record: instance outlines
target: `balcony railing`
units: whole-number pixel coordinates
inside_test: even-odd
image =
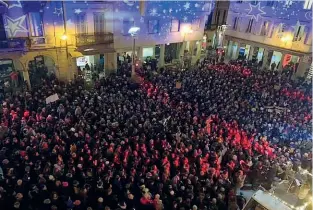
[[[114,43],[113,33],[97,33],[93,34],[80,34],[76,35],[76,45],[79,46],[91,45],[98,44],[110,44]]]
[[[4,40],[0,41],[0,51],[8,51],[23,50],[27,47],[29,43],[27,39],[6,39],[8,40]]]

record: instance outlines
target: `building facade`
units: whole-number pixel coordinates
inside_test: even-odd
[[[194,59],[198,58],[202,48],[204,25],[214,6],[214,2],[208,1],[133,1],[125,0],[123,1],[5,1],[0,1],[0,70],[6,72],[14,69],[21,72],[25,80],[30,84],[32,71],[38,64],[46,66],[49,72],[53,73],[61,80],[68,81],[74,78],[78,65],[84,68],[85,64],[101,66],[107,73],[116,70],[117,66],[118,54],[126,53],[132,54],[133,39],[127,31],[134,26],[141,28],[136,38],[136,44],[135,51],[137,58],[142,60],[149,56],[159,58],[159,66],[163,66],[165,57],[169,55],[174,59],[179,59],[188,50]]]
[[[217,47],[222,47],[223,43],[223,39],[225,31],[225,27],[227,23],[228,11],[229,11],[230,1],[226,0],[216,0],[215,6],[213,11],[211,14],[205,27],[205,36],[207,37],[208,45],[214,49],[219,48]]]
[[[236,59],[240,56],[250,59],[256,59],[264,68],[276,70],[280,70],[285,66],[289,64],[293,66],[298,76],[303,75],[310,67],[312,63],[312,0],[306,0],[304,1],[232,1],[228,12],[227,23],[223,45],[226,50],[226,57],[229,59]]]

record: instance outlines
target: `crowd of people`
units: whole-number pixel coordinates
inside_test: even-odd
[[[254,73],[242,64],[212,64],[205,60],[192,69],[181,72],[171,72],[165,71],[161,74],[151,76],[141,84],[133,84],[126,75],[112,76],[96,81],[93,89],[85,89],[81,81],[74,81],[66,85],[54,79],[45,79],[41,89],[35,89],[24,94],[19,93],[6,97],[2,104],[0,135],[0,207],[6,210],[16,209],[29,210],[61,210],[65,209],[82,210],[150,209],[209,210],[237,210],[243,207],[245,200],[240,195],[240,190],[248,181],[255,187],[261,184],[268,188],[274,179],[286,179],[292,170],[298,170],[298,166],[310,171],[312,152],[302,145],[309,141],[311,130],[311,92],[302,85],[296,84],[272,72]],[[59,99],[54,102],[46,104],[45,98],[58,93]],[[177,82],[182,83],[178,88]]]

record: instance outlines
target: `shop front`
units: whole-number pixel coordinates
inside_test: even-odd
[[[40,55],[35,57],[31,60],[28,62],[28,70],[30,82],[31,86],[33,87],[41,85],[42,81],[42,79],[45,79],[51,76],[52,75],[56,75],[57,73],[56,67],[55,63],[53,59],[47,56]]]
[[[179,59],[180,48],[182,44],[180,43],[169,43],[165,45],[165,63],[172,63],[173,60],[178,59]]]
[[[15,88],[19,87],[23,85],[22,78],[21,74],[19,72],[15,71],[14,64],[12,59],[2,59],[4,60],[0,60],[0,78],[1,92],[4,93],[9,91],[12,87]]]
[[[78,75],[82,77],[86,82],[91,82],[93,78],[103,73],[104,71],[105,56],[102,54],[99,54],[95,55],[85,55],[76,58],[76,64],[78,71]]]

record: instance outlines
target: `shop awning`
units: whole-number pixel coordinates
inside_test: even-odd
[[[80,52],[74,51],[73,51],[71,52],[70,53],[71,57],[76,58],[85,56]]]

